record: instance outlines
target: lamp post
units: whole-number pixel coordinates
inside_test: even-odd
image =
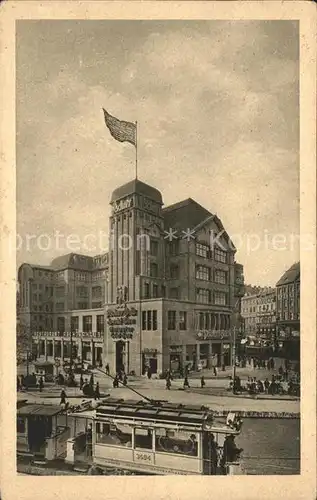
[[[234,324],[233,331],[233,338],[232,357],[232,374],[233,382],[232,389],[234,395],[235,393],[235,387],[236,369],[236,327]]]

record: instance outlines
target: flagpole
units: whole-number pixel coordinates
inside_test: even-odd
[[[136,174],[135,176],[137,180],[138,177],[138,163],[137,146],[138,139],[137,135],[138,137],[137,128],[137,121],[135,122],[136,128],[136,146],[135,144],[136,150],[136,163],[135,170]]]

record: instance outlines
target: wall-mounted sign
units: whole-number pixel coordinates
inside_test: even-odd
[[[128,198],[119,201],[113,204],[112,208],[113,214],[115,214],[125,209],[131,208],[133,203],[133,202],[132,198]]]
[[[200,340],[208,340],[215,339],[215,340],[230,339],[231,337],[231,332],[226,330],[213,331],[205,330],[200,330],[197,334],[197,339]]]
[[[60,339],[70,339],[71,335],[74,339],[79,338],[102,338],[104,333],[100,332],[79,332],[77,331],[72,333],[67,331],[68,332],[40,331],[38,332],[33,332],[32,336],[35,337],[56,337]]]
[[[155,354],[159,351],[157,349],[151,348],[144,348],[143,351],[144,354]]]
[[[136,317],[138,313],[136,309],[133,307],[130,308],[126,306],[117,307],[113,309],[108,309],[107,314],[107,318],[121,317],[125,317],[126,318],[132,316]]]

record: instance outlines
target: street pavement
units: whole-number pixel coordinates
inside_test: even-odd
[[[94,382],[99,382],[101,397],[109,396],[119,398],[139,400],[143,398],[130,389],[134,389],[148,399],[165,400],[170,402],[196,404],[208,406],[215,410],[237,411],[281,412],[300,413],[300,404],[299,399],[279,396],[257,396],[253,397],[247,396],[234,396],[227,391],[230,379],[221,377],[220,372],[218,376],[210,378],[211,374],[204,370],[206,385],[205,389],[200,389],[200,374],[196,377],[189,376],[190,389],[183,390],[183,379],[176,379],[172,381],[171,391],[165,389],[165,380],[143,377],[128,377],[128,384],[131,388],[120,386],[114,390],[112,383],[112,379],[98,370],[94,370]],[[18,399],[26,399],[31,402],[40,402],[54,404],[59,404],[60,398],[61,386],[46,384],[42,393],[37,389],[18,392]],[[67,388],[65,390],[70,404],[78,404],[83,400],[91,399],[84,396],[79,388]],[[246,370],[247,375],[244,375],[243,370],[238,368],[237,373],[242,379],[252,376],[263,379],[267,376],[271,377],[272,373],[265,370]],[[79,375],[75,375],[78,382],[79,382]]]

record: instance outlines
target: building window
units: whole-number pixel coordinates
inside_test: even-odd
[[[210,303],[211,301],[211,293],[209,290],[201,288],[197,288],[196,291],[196,301],[200,303]]]
[[[150,255],[155,256],[159,255],[158,254],[158,241],[156,240],[152,240],[151,238],[150,243]]]
[[[65,286],[60,286],[56,287],[56,297],[63,297],[65,294]]]
[[[76,289],[76,295],[80,297],[88,297],[88,288],[85,286],[77,286]]]
[[[107,423],[96,422],[96,443],[100,443],[124,448],[132,448],[132,428],[127,425],[119,423],[114,425]]]
[[[162,285],[161,290],[163,299],[164,298],[166,297],[166,286],[164,285]]]
[[[100,286],[95,286],[93,287],[92,288],[92,298],[98,298],[102,296],[102,287]]]
[[[168,243],[168,248],[167,246],[168,252],[168,254],[174,256],[179,254],[179,240],[174,240],[169,242]]]
[[[214,301],[215,305],[226,305],[227,303],[227,294],[224,292],[215,292],[214,297]]]
[[[64,302],[57,302],[56,305],[56,311],[59,312],[64,311],[65,307],[65,306]]]
[[[179,314],[179,329],[182,330],[187,330],[187,312],[185,311],[180,311]]]
[[[227,272],[225,271],[216,269],[215,272],[215,282],[219,284],[226,284],[227,282]]]
[[[207,281],[211,280],[210,279],[211,269],[208,267],[200,265],[199,265],[197,266],[196,267],[196,279]]]
[[[150,297],[150,287],[149,283],[144,283],[144,299],[149,299]]]
[[[157,311],[155,310],[149,310],[147,311],[142,311],[142,330],[153,331],[157,330]]]
[[[177,287],[173,287],[175,288],[170,288],[169,291],[169,297],[172,299],[178,299],[179,297],[179,288]]]
[[[152,328],[152,311],[147,311],[147,330],[151,330]]]
[[[104,315],[97,315],[97,332],[102,333],[104,333]]]
[[[173,279],[178,279],[179,277],[179,266],[175,264],[172,264],[170,267],[170,278]]]
[[[157,284],[153,284],[153,298],[157,298],[158,296],[158,286]]]
[[[147,324],[147,311],[142,311],[142,330],[146,330]]]
[[[216,247],[214,252],[214,256],[215,260],[219,262],[226,263],[227,261],[227,253],[219,248]]]
[[[209,246],[204,244],[198,243],[196,243],[196,255],[201,257],[208,258],[210,254],[209,253]]]
[[[71,331],[74,332],[79,330],[79,318],[78,316],[74,316],[72,317],[71,318]]]
[[[136,275],[140,275],[141,269],[141,255],[140,250],[137,250],[136,253]]]
[[[153,263],[153,261],[150,265],[150,276],[153,277],[157,277],[158,275],[158,267],[157,263]]]
[[[65,317],[58,317],[57,320],[57,329],[59,333],[64,333],[65,331]]]
[[[92,316],[90,315],[86,316],[83,316],[83,332],[88,333],[92,332]]]
[[[88,303],[84,302],[79,302],[78,305],[77,309],[78,308],[80,310],[88,309]]]
[[[176,328],[176,311],[168,311],[168,330],[175,330]]]
[[[153,310],[153,318],[152,316],[153,322],[153,331],[156,331],[157,329],[157,310]]]

